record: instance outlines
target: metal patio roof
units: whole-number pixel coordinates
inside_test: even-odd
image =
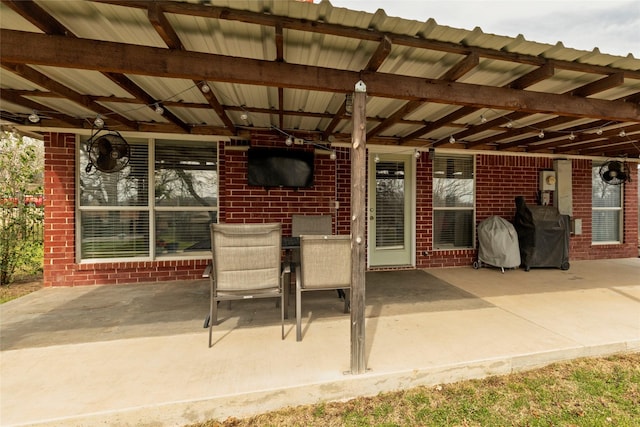
[[[90,129],[98,114],[111,130],[249,138],[251,131],[274,130],[316,142],[350,141],[352,125],[348,99],[358,79],[367,85],[367,143],[384,145],[563,154],[638,158],[640,149],[640,59],[566,48],[560,43],[555,45],[485,33],[479,28],[469,30],[387,16],[382,9],[373,14],[333,7],[328,0],[317,3],[269,0],[179,1],[26,1],[2,0],[0,7],[0,116],[3,123],[21,129]],[[28,118],[35,113],[39,121],[33,124]]]

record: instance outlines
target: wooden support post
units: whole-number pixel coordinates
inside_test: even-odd
[[[351,236],[352,244],[351,303],[351,374],[362,374],[366,371],[365,360],[365,270],[366,238],[365,234],[366,216],[366,111],[366,87],[363,81],[358,81],[355,86],[355,92],[353,98],[353,111],[352,116],[353,126],[351,156]]]

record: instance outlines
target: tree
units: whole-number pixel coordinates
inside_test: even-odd
[[[15,273],[19,269],[27,273],[33,273],[42,268],[42,248],[43,242],[42,231],[43,217],[42,196],[44,159],[42,141],[17,135],[13,132],[2,131],[0,140],[0,285],[6,285],[13,281]]]

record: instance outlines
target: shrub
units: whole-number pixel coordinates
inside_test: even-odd
[[[41,142],[28,138],[18,137],[13,133],[3,132],[0,141],[0,285],[10,284],[18,270],[26,274],[35,274],[42,268],[43,224],[44,213],[41,203],[34,203],[33,200],[41,201],[42,185],[43,158]]]

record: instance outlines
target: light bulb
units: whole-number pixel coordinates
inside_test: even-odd
[[[33,123],[38,123],[40,120],[40,118],[36,111],[35,110],[28,116],[28,120]]]
[[[619,137],[624,137],[626,136],[626,132],[623,130],[622,129],[619,133]]]
[[[332,160],[336,160],[337,156],[336,151],[334,150],[332,150],[330,154],[330,159]]]
[[[603,132],[602,128],[599,128],[596,132],[597,135],[602,135],[603,133]]]
[[[487,121],[486,117],[483,115],[481,115],[480,118],[480,122],[482,123],[486,123]]]
[[[377,153],[374,157],[374,161],[375,163],[379,163],[380,162],[380,158],[378,154]]]
[[[104,125],[104,121],[101,117],[100,115],[97,115],[95,120],[94,121],[94,125],[98,128],[102,128]]]
[[[513,128],[513,123],[510,121],[509,121],[506,126],[506,127],[510,129]]]
[[[456,142],[456,139],[452,136],[450,136],[449,140],[449,144],[450,143],[452,144]]]
[[[421,156],[421,154],[419,150],[418,152],[417,148],[414,153],[414,157],[417,159],[419,159]]]
[[[285,142],[287,146],[291,146],[292,145],[294,141],[292,136],[288,136]]]
[[[569,138],[571,141],[575,140],[576,137],[572,131],[569,137]]]
[[[208,93],[210,92],[210,88],[207,84],[206,82],[203,82],[201,86],[201,91],[204,93]]]
[[[240,120],[246,121],[248,119],[248,115],[246,113],[242,113],[240,117],[242,119]]]
[[[541,139],[544,138],[545,135],[543,130],[540,130],[539,135],[538,133],[538,137]]]
[[[155,106],[155,112],[160,115],[162,115],[164,112],[164,108],[158,103],[156,103]]]

